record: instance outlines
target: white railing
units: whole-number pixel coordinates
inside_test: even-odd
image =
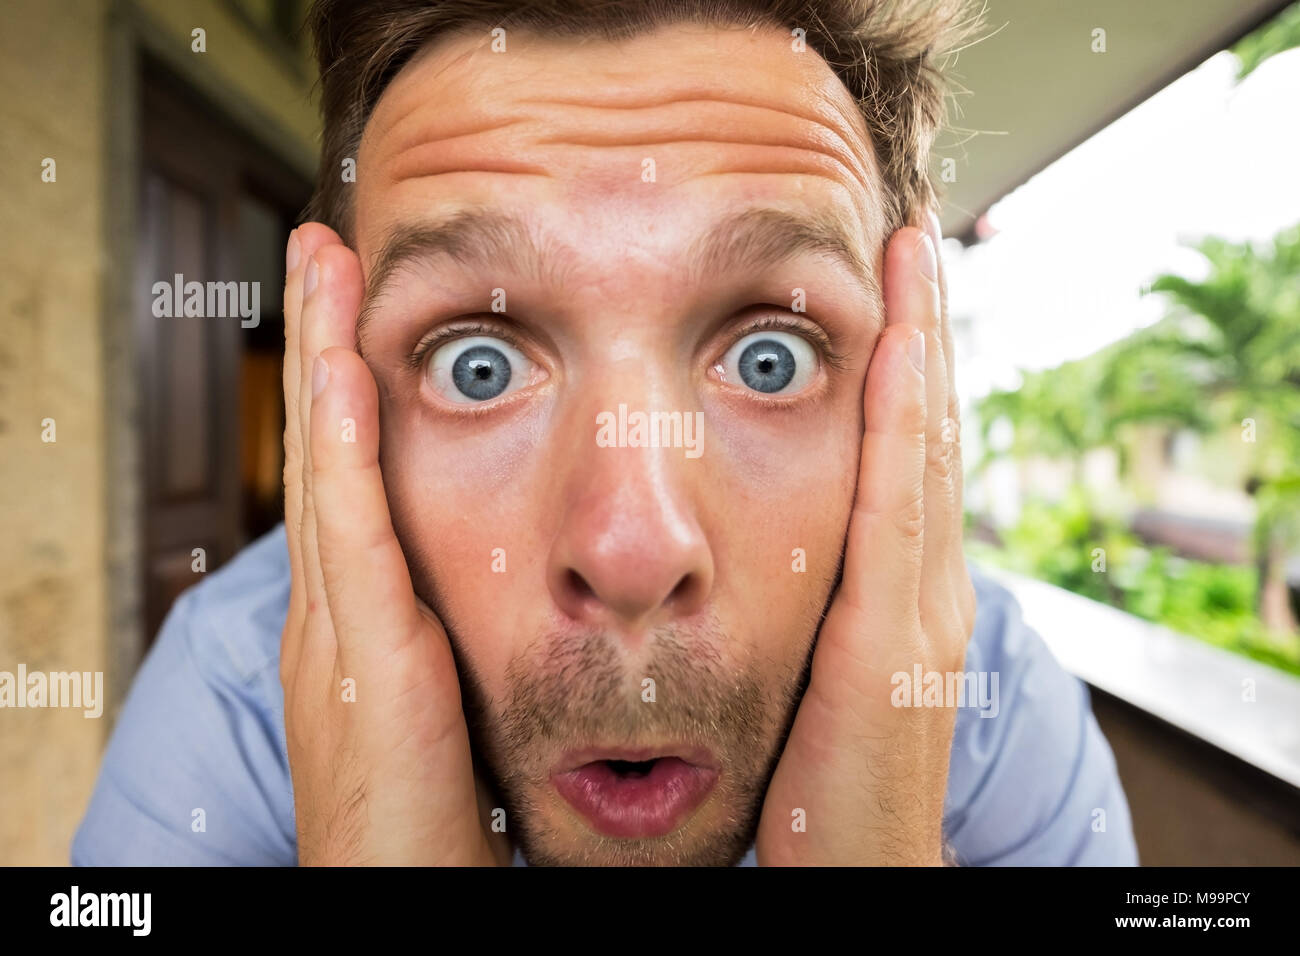
[[[1082,680],[1206,741],[1300,788],[1300,680],[1283,672],[1055,586],[983,564],[980,569],[1009,589],[1020,604],[1027,624],[1040,634],[1063,666]]]

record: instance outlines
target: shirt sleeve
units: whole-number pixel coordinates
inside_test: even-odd
[[[231,657],[228,644],[212,631],[224,620],[202,612],[204,587],[184,593],[173,608],[137,676],[111,736],[92,798],[70,848],[73,865],[294,865],[296,858],[289,776],[269,682],[279,683],[276,659],[243,661]]]
[[[998,675],[997,709],[964,707],[958,711],[945,815],[945,834],[959,864],[1052,866],[1137,865],[1137,853],[1130,816],[1112,752],[1092,712],[1087,686],[1062,668],[1039,635],[1025,624],[1018,604],[1008,590],[971,569],[979,603],[976,631],[967,652],[966,670]]]

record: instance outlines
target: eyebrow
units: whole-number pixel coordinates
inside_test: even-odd
[[[562,285],[568,264],[573,261],[573,250],[559,242],[541,240],[526,221],[512,214],[476,206],[462,209],[439,222],[419,223],[398,227],[387,239],[374,260],[356,327],[357,342],[360,347],[365,328],[373,318],[379,302],[396,274],[417,264],[445,256],[467,266],[497,265],[507,262],[557,286]]]
[[[860,250],[860,245],[838,216],[826,212],[798,213],[778,208],[756,207],[734,213],[722,219],[689,247],[688,259],[692,264],[690,278],[694,283],[710,275],[734,271],[764,272],[803,253],[826,257],[846,269],[869,307],[874,308],[880,297],[880,289],[873,270]]]
[[[507,212],[470,206],[438,222],[412,224],[395,229],[375,258],[355,330],[359,349],[365,328],[373,319],[379,303],[396,274],[415,265],[446,256],[466,266],[497,266],[505,262],[559,288],[577,256],[571,246],[541,237],[529,221]],[[860,251],[860,245],[838,217],[824,212],[800,213],[769,207],[754,207],[728,215],[691,243],[686,256],[690,264],[687,278],[691,284],[703,282],[708,276],[737,271],[764,272],[801,254],[820,255],[838,264],[848,272],[869,313],[878,311],[882,295],[874,271]]]

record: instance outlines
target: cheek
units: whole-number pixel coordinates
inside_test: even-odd
[[[503,423],[474,419],[451,423],[416,403],[384,405],[380,460],[395,527],[407,556],[418,593],[437,602],[467,659],[490,694],[500,690],[507,662],[546,626],[543,609],[552,607],[544,573],[547,551],[556,529],[545,498],[556,479],[556,461],[582,457],[560,455],[558,436],[546,434],[550,411],[543,405]],[[713,552],[716,571],[713,604],[728,631],[778,665],[802,654],[826,600],[839,559],[855,484],[861,432],[859,402],[829,401],[813,413],[745,415],[725,407],[706,411],[705,447],[699,463],[704,480],[694,486],[694,508]]]
[[[532,582],[545,583],[539,562],[544,555],[538,504],[530,497],[539,486],[533,471],[544,456],[536,417],[514,420],[505,428],[471,419],[459,424],[431,416],[425,408],[386,405],[381,434],[381,466],[395,529],[406,554],[416,589],[427,601],[436,598],[439,612],[461,643],[458,647],[490,691],[495,688],[512,654],[538,631],[538,597],[531,589]]]
[[[716,551],[722,551],[727,587],[742,604],[732,610],[759,624],[752,632],[760,640],[775,641],[810,636],[810,623],[821,612],[838,566],[854,492],[861,439],[861,423],[857,402],[826,406],[814,415],[728,416],[715,429],[711,464]]]

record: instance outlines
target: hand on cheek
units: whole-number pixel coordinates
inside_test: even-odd
[[[974,620],[975,600],[961,547],[960,464],[951,369],[951,337],[945,321],[936,224],[925,231],[909,227],[894,233],[885,255],[885,303],[887,323],[869,367],[864,392],[865,425],[856,494],[848,531],[843,579],[819,634],[809,684],[764,802],[756,844],[761,865],[921,865],[942,863],[942,815],[955,713],[951,705],[913,707],[911,694],[899,701],[894,674],[960,673]]]
[[[284,368],[286,529],[292,570],[289,610],[282,635],[281,674],[300,863],[469,864],[509,862],[509,847],[483,824],[452,650],[442,625],[415,596],[405,559],[393,530],[378,460],[378,393],[368,366],[352,348],[363,283],[358,257],[328,228],[309,222],[290,238],[285,303],[286,355]]]

